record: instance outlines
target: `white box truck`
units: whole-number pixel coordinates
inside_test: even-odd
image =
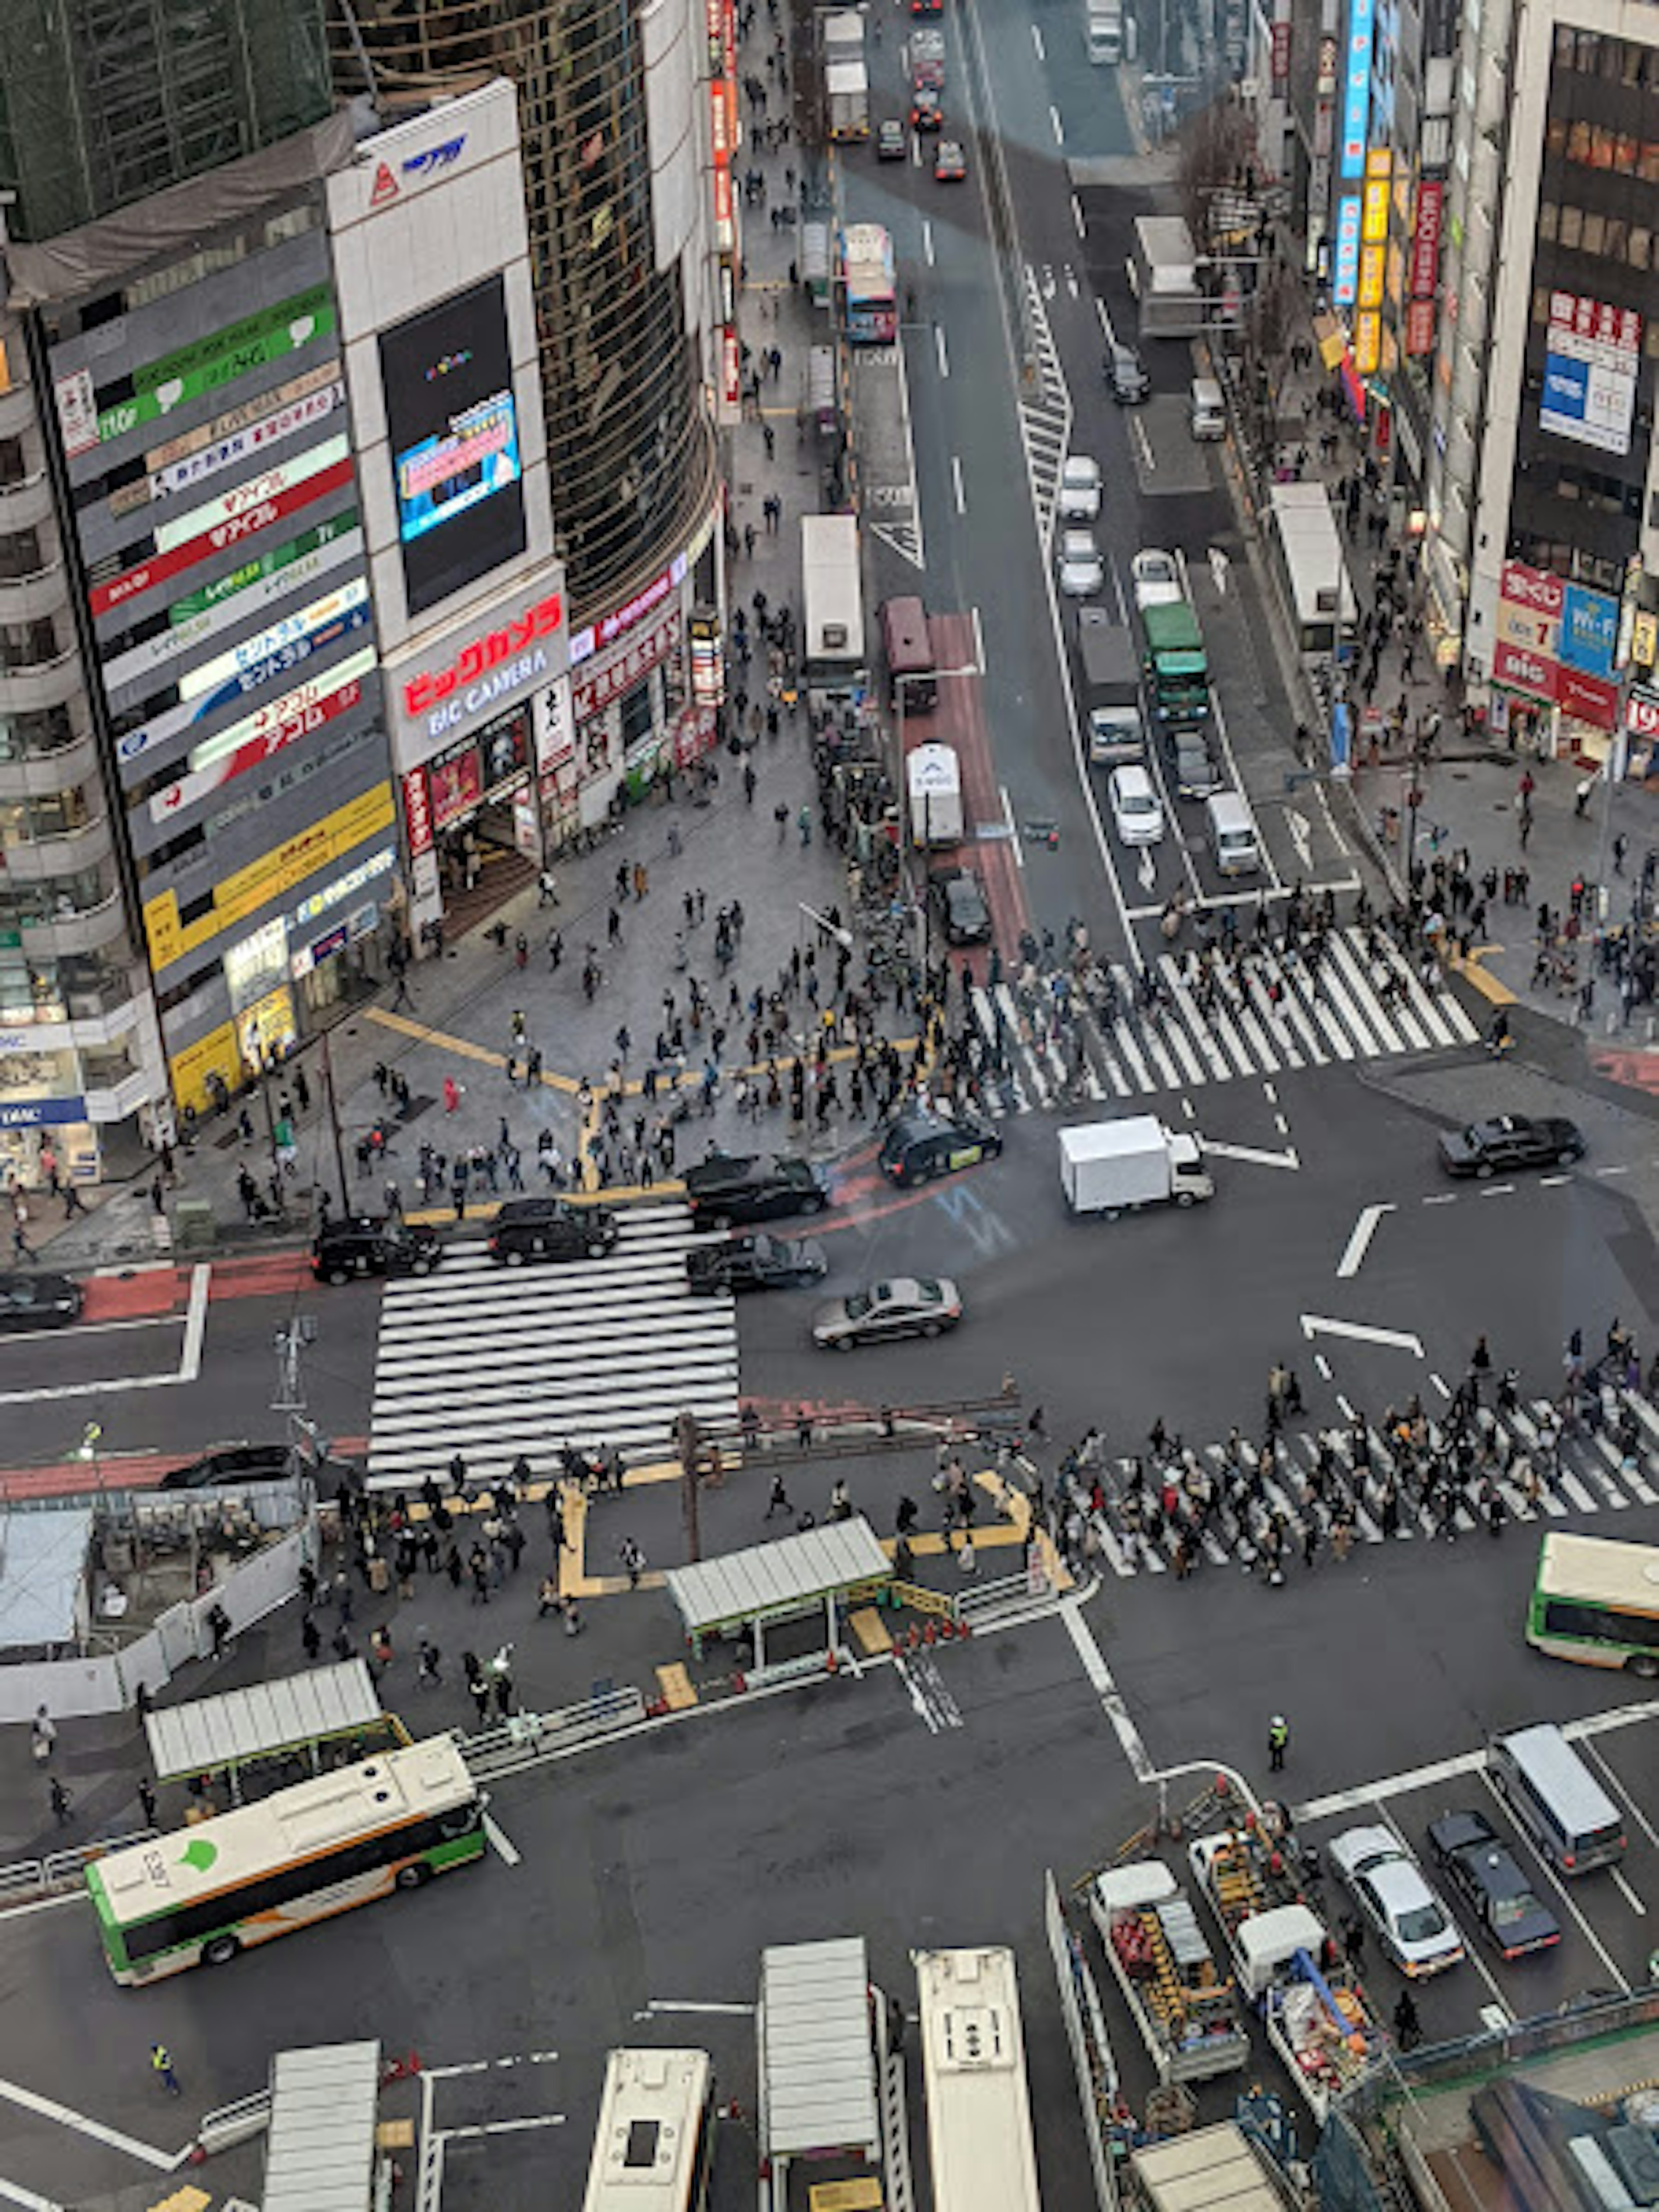
[[[951,847],[961,842],[965,833],[960,763],[953,747],[941,743],[927,743],[916,746],[907,757],[906,778],[911,843],[921,848]]]
[[[1136,2212],[1281,2212],[1285,2200],[1277,2187],[1262,2155],[1237,2122],[1227,2121],[1136,2150],[1129,2159],[1120,2185],[1121,2200]]]
[[[1090,63],[1099,64],[1116,64],[1123,58],[1123,21],[1121,0],[1085,0],[1086,42]]]
[[[1187,1206],[1213,1195],[1214,1185],[1206,1166],[1201,1139],[1197,1135],[1171,1133],[1153,1115],[1141,1115],[1060,1129],[1059,1134],[1061,1184],[1073,1212],[1105,1214],[1109,1219],[1124,1212],[1161,1202]]]

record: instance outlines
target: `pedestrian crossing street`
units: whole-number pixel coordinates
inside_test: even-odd
[[[1060,1101],[1122,1099],[1300,1069],[1468,1045],[1480,1039],[1478,1024],[1450,992],[1428,990],[1407,960],[1391,958],[1392,994],[1388,1000],[1366,955],[1364,932],[1351,926],[1328,933],[1328,951],[1314,981],[1301,959],[1287,963],[1278,947],[1252,951],[1249,995],[1217,996],[1207,1018],[1196,1002],[1179,956],[1165,951],[1155,963],[1170,1002],[1156,1015],[1134,1011],[1134,977],[1121,963],[1109,966],[1121,1006],[1115,1021],[1083,1010],[1069,1024],[1056,1024],[1042,999],[1048,984],[1023,991],[1006,980],[993,991],[978,983],[969,990],[974,1017],[988,1047],[1000,1041],[1007,1057],[1003,1111],[1025,1112]],[[1267,989],[1275,979],[1284,987],[1279,1007],[1270,1010]]]
[[[504,1475],[521,1452],[539,1476],[550,1473],[560,1446],[614,1447],[632,1461],[672,1454],[676,1416],[690,1409],[707,1428],[728,1435],[738,1427],[738,1337],[732,1296],[693,1296],[687,1285],[685,1254],[710,1236],[693,1231],[688,1208],[678,1202],[620,1208],[618,1246],[605,1261],[507,1267],[494,1262],[482,1240],[453,1245],[430,1277],[389,1282],[384,1293],[374,1382],[368,1471],[372,1488],[415,1488],[429,1474],[441,1482],[458,1450],[475,1480]]]
[[[1398,1524],[1390,1538],[1384,1527],[1384,1487],[1396,1474],[1395,1456],[1376,1429],[1368,1427],[1370,1472],[1356,1469],[1351,1434],[1341,1428],[1322,1432],[1334,1449],[1342,1483],[1322,1500],[1311,1481],[1319,1455],[1320,1431],[1285,1433],[1278,1465],[1262,1476],[1259,1497],[1235,1506],[1228,1502],[1226,1447],[1216,1442],[1198,1454],[1218,1502],[1201,1526],[1197,1545],[1198,1562],[1251,1569],[1260,1564],[1270,1517],[1279,1518],[1286,1533],[1286,1577],[1296,1573],[1309,1530],[1315,1531],[1317,1563],[1325,1563],[1339,1504],[1347,1504],[1354,1546],[1449,1540],[1443,1515],[1407,1483],[1398,1489]],[[1640,1394],[1604,1392],[1609,1422],[1593,1435],[1580,1430],[1552,1449],[1540,1441],[1546,1401],[1482,1417],[1492,1433],[1509,1441],[1510,1473],[1490,1477],[1511,1522],[1542,1522],[1659,1504],[1659,1409]],[[1086,1532],[1082,1548],[1121,1577],[1174,1571],[1180,1534],[1165,1520],[1160,1527],[1136,1505],[1134,1462],[1125,1457],[1109,1463],[1103,1480],[1106,1511],[1091,1512],[1087,1477],[1073,1498]],[[1488,1518],[1480,1496],[1486,1478],[1480,1468],[1456,1487],[1455,1537],[1488,1540]],[[1636,1417],[1640,1437],[1634,1451],[1623,1452],[1608,1428],[1626,1405]],[[1254,1449],[1245,1445],[1246,1465],[1255,1465]]]

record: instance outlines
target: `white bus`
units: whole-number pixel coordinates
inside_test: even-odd
[[[435,1874],[483,1855],[483,1801],[453,1742],[437,1738],[371,1758],[283,1790],[252,1804],[90,1862],[86,1877],[108,1965],[118,1981],[129,1985],[158,1979],[198,1963],[225,1965],[242,1950],[402,1888],[416,1888]]]
[[[853,515],[805,515],[800,521],[805,613],[802,672],[811,708],[816,712],[857,705],[867,686],[868,678],[858,526]]]
[[[1270,539],[1286,588],[1301,655],[1321,658],[1336,653],[1345,661],[1357,635],[1357,605],[1329,494],[1323,483],[1296,482],[1273,485],[1269,497]]]
[[[1014,1960],[1006,1948],[927,1951],[915,1954],[920,2002],[923,2065],[934,2212],[1040,2212]]]
[[[610,2052],[585,2200],[585,2212],[702,2212],[707,2203],[714,2149],[714,2119],[713,2063],[704,2051],[688,2049],[616,2049]]]
[[[1525,1629],[1528,1644],[1547,1654],[1587,1664],[1624,1670],[1650,1680],[1659,1677],[1659,1547],[1626,1540],[1589,1537],[1552,1530],[1544,1537]]]

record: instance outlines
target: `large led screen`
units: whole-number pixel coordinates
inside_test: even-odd
[[[380,347],[408,605],[411,615],[426,611],[526,550],[526,532],[519,439],[507,332],[503,280],[499,274],[380,334]]]

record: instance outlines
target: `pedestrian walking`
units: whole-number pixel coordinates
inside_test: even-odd
[[[169,2094],[177,2097],[182,2094],[181,2085],[169,2052],[164,2045],[157,2041],[150,2045],[149,2058],[153,2073]]]
[[[66,1826],[70,1819],[72,1802],[71,1796],[59,1778],[53,1776],[50,1781],[49,1792],[51,1808],[56,1824],[60,1826]]]
[[[38,1706],[31,1725],[32,1753],[37,1765],[45,1765],[49,1764],[53,1755],[57,1740],[57,1730],[46,1704]]]
[[[628,1577],[630,1590],[637,1589],[646,1561],[642,1549],[633,1537],[629,1536],[621,1540],[618,1548],[618,1555]]]
[[[1282,1716],[1276,1715],[1270,1720],[1267,1734],[1270,1772],[1279,1772],[1284,1771],[1289,1740],[1288,1724]]]
[[[1402,2053],[1408,2051],[1422,2039],[1422,2032],[1420,2021],[1412,1992],[1409,1988],[1402,1990],[1394,2011],[1393,2024],[1396,2041]]]
[[[784,1479],[780,1472],[774,1474],[767,1508],[763,1516],[764,1521],[769,1522],[775,1513],[781,1512],[787,1516],[793,1515],[793,1509],[787,1495]]]

